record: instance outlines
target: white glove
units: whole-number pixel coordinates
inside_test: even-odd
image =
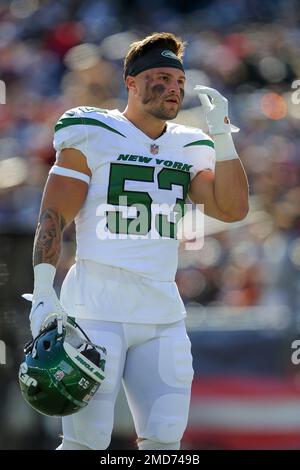
[[[67,320],[67,314],[63,308],[56,294],[52,284],[55,274],[55,267],[49,264],[44,263],[34,267],[35,275],[35,285],[33,294],[23,294],[22,297],[32,302],[32,308],[29,316],[30,322],[30,326],[33,338],[37,337],[41,329],[57,317],[61,318],[65,323]]]
[[[67,314],[64,310],[59,301],[53,288],[53,286],[48,292],[42,293],[37,294],[39,295],[31,294],[23,294],[22,297],[26,299],[32,301],[32,306],[31,311],[29,316],[30,322],[30,327],[32,334],[33,338],[37,337],[42,328],[52,321],[57,317],[61,317],[64,323],[67,319]]]
[[[224,134],[227,133],[238,132],[239,128],[230,124],[228,113],[228,100],[224,97],[216,90],[212,88],[200,85],[195,86],[195,91],[197,92],[203,108],[205,116],[207,122],[210,135]],[[208,95],[212,100],[212,102],[209,100]]]

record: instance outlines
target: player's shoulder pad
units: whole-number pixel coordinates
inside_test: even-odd
[[[99,113],[103,114],[102,115],[107,113],[107,110],[100,108],[91,107],[85,106],[79,106],[81,107],[76,107],[69,109],[62,114],[58,120],[56,124],[56,129],[54,130],[59,130],[60,126],[65,122],[66,123],[68,119],[70,121],[68,122],[73,122],[74,124],[81,119],[83,124],[84,123],[84,119],[87,118],[95,118],[99,117]]]
[[[67,127],[81,125],[91,129],[101,127],[116,133],[122,135],[114,126],[117,117],[114,112],[106,109],[88,106],[82,106],[74,108],[68,110],[60,117],[55,126],[55,133]]]
[[[214,142],[212,138],[208,136],[205,132],[198,128],[184,125],[180,124],[171,123],[170,128],[171,134],[178,136],[183,147],[186,148],[198,146],[204,146],[214,148]]]

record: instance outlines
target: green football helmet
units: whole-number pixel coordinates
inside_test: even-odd
[[[37,411],[48,416],[66,416],[77,412],[88,404],[105,378],[104,376],[106,357],[106,352],[105,348],[93,344],[81,328],[72,318],[68,317],[67,323],[63,323],[62,319],[57,318],[43,329],[37,337],[25,345],[24,350],[25,356],[19,368],[19,382],[22,395],[26,402]]]

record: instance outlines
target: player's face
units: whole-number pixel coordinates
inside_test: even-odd
[[[166,120],[173,119],[178,115],[184,95],[185,75],[181,70],[174,68],[167,67],[165,68],[157,68],[148,70],[138,75],[139,85],[139,98],[140,98],[145,111],[159,119]]]

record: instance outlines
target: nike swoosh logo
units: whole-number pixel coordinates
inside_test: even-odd
[[[42,307],[44,304],[44,302],[39,302],[39,303],[36,307],[33,312],[35,312],[37,308],[41,305]]]

